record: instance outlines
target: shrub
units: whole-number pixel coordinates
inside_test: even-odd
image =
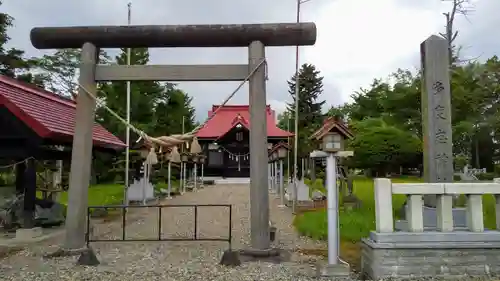
[[[500,164],[498,164],[494,166],[494,174],[499,177],[500,177]]]
[[[476,176],[478,179],[479,180],[487,181],[491,181],[495,178],[495,174],[493,173],[479,173],[481,174],[477,174]]]

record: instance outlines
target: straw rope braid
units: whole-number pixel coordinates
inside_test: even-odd
[[[220,148],[229,154],[234,157],[245,157],[250,155],[249,151],[248,153],[240,154],[233,153],[225,148],[226,147],[220,146],[218,147]]]
[[[262,59],[259,63],[245,78],[236,88],[223,102],[205,121],[190,132],[185,134],[181,134],[168,136],[154,137],[149,136],[143,131],[138,129],[121,117],[115,112],[113,110],[106,106],[104,101],[90,92],[78,82],[77,85],[88,95],[95,100],[97,104],[105,109],[112,115],[138,135],[148,141],[156,144],[160,146],[169,147],[178,145],[183,143],[194,138],[195,134],[209,122],[216,114],[220,110],[226,105],[229,101],[243,86],[255,73],[263,64],[265,68],[265,75],[266,81],[268,78],[267,64],[266,59]]]
[[[29,157],[27,158],[22,160],[15,163],[3,166],[0,166],[0,169],[5,169],[17,166],[19,164],[26,162],[31,159],[33,159],[37,160],[33,157]]]

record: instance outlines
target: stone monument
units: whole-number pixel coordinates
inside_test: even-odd
[[[421,96],[422,110],[424,165],[424,181],[430,183],[453,182],[454,172],[453,163],[452,140],[451,113],[450,81],[449,66],[448,45],[446,40],[436,35],[432,35],[420,45],[422,70],[422,94]],[[424,227],[431,228],[435,228],[437,219],[436,212],[436,208],[437,204],[452,204],[452,202],[437,202],[436,196],[430,195],[425,195],[423,213]],[[454,226],[458,228],[465,227],[466,217],[464,208],[453,208],[453,214]],[[396,228],[402,230],[406,229],[406,223],[403,221],[396,221]],[[452,198],[447,197],[443,200],[452,200]]]

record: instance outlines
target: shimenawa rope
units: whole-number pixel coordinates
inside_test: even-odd
[[[266,79],[268,79],[267,74],[267,66],[266,59],[262,59],[259,63],[245,78],[236,88],[223,102],[205,121],[190,132],[186,134],[166,136],[157,137],[153,137],[149,136],[143,131],[138,129],[121,117],[115,112],[107,106],[103,100],[94,95],[79,83],[76,84],[88,95],[98,103],[98,105],[102,107],[122,123],[144,139],[161,146],[168,147],[174,146],[185,142],[194,138],[196,133],[208,123],[216,114],[220,110],[226,105],[229,101],[243,86],[255,73],[263,64],[266,68],[265,71]]]

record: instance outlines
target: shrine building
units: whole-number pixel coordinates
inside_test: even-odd
[[[222,178],[235,177],[248,178],[250,175],[250,161],[249,138],[250,122],[249,105],[226,105],[219,109],[220,105],[213,105],[212,110],[208,112],[208,116],[211,116],[213,112],[217,112],[196,135],[206,157],[205,175],[209,177],[224,177]],[[275,111],[268,105],[266,108],[267,122],[268,149],[280,142],[288,143],[288,139],[294,135],[277,127]]]

